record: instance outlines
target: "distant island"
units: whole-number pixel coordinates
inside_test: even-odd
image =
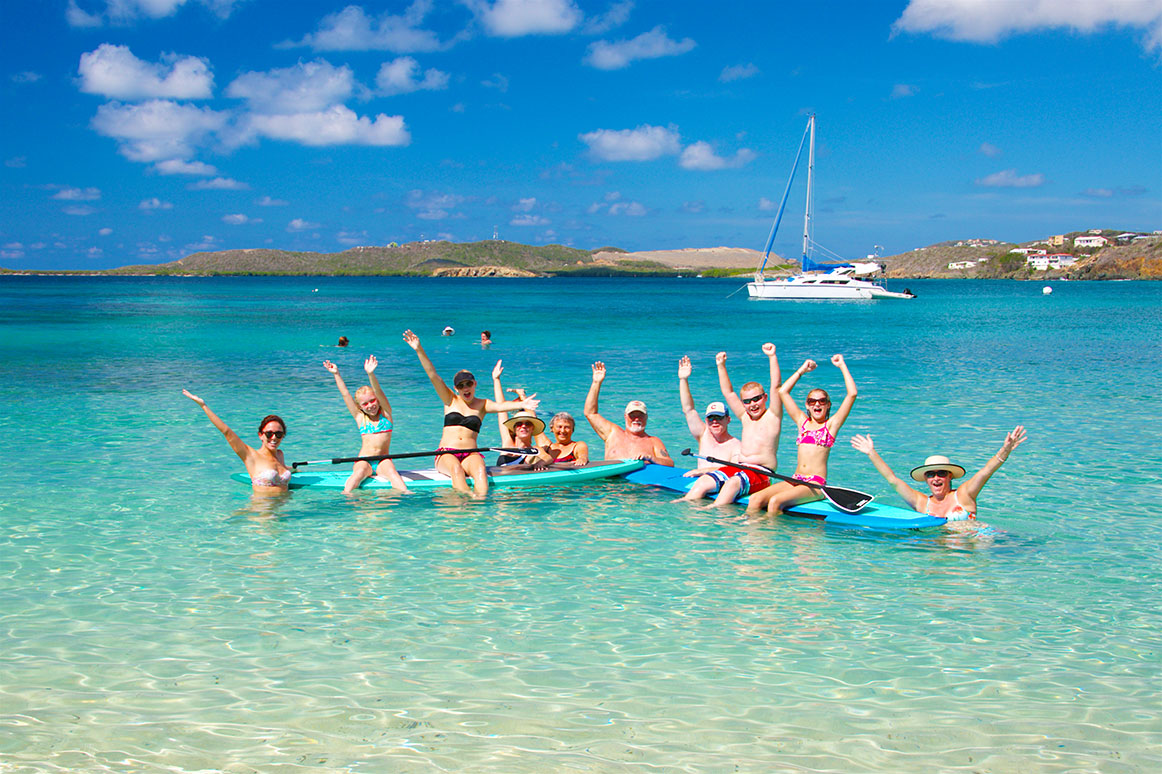
[[[632,252],[615,247],[586,250],[557,245],[532,246],[500,240],[466,243],[428,241],[352,248],[338,253],[297,252],[272,249],[245,249],[196,253],[170,263],[134,265],[95,271],[0,270],[1,274],[112,276],[390,276],[413,277],[640,277],[681,276],[726,277],[751,275],[762,259],[759,250],[724,247]],[[988,239],[973,239],[940,243],[897,255],[867,257],[883,265],[888,278],[1121,279],[1162,279],[1162,234],[1091,229],[1020,244]],[[799,262],[772,255],[765,272],[770,277],[798,272]]]

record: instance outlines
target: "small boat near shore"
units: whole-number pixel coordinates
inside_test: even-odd
[[[815,244],[811,237],[815,135],[815,114],[809,117],[781,203],[765,247],[762,261],[755,274],[754,280],[747,285],[749,298],[764,300],[806,300],[822,299],[845,300],[908,299],[916,297],[911,292],[890,292],[873,276],[882,272],[883,266],[874,262],[824,264],[813,261],[810,256]],[[764,272],[784,210],[797,167],[809,138],[806,205],[805,209],[801,273],[783,278],[765,278]]]

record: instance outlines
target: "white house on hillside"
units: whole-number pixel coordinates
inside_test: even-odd
[[[1103,247],[1107,245],[1109,240],[1102,236],[1078,236],[1073,241],[1075,247]]]

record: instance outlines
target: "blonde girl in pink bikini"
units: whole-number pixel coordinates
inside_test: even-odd
[[[818,388],[810,390],[805,401],[806,410],[800,409],[790,397],[790,393],[801,377],[817,368],[815,361],[808,359],[779,387],[778,394],[786,411],[798,427],[797,444],[797,466],[792,478],[821,485],[826,483],[828,458],[838,433],[850,413],[858,394],[856,386],[842,355],[832,355],[831,363],[841,370],[847,395],[833,415],[830,397],[825,390]],[[765,508],[770,515],[777,515],[792,505],[822,499],[823,495],[818,488],[781,481],[751,495],[747,508],[748,512],[755,512]]]

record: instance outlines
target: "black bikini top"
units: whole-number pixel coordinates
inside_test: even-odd
[[[482,426],[482,421],[480,417],[473,415],[464,415],[454,411],[445,413],[443,423],[444,427],[457,426],[461,426],[466,428],[475,433],[479,433]]]

